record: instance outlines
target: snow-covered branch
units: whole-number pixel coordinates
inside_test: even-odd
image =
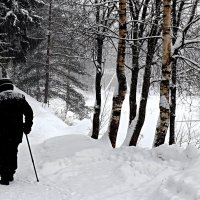
[[[193,68],[198,71],[200,71],[200,64],[186,57],[179,55],[175,55],[177,56],[173,56],[173,58],[179,58],[187,61],[191,63],[192,65],[193,63]]]
[[[184,41],[184,45],[187,45],[196,43],[200,43],[200,38],[197,39],[187,40]]]

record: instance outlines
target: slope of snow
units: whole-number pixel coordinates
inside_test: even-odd
[[[60,135],[68,134],[67,133],[67,128],[68,126],[61,120],[53,114],[52,114],[48,108],[44,107],[44,105],[20,90],[16,88],[15,89],[16,91],[21,93],[25,95],[26,99],[29,103],[33,110],[34,116],[32,131],[30,135],[31,138],[33,143],[36,144],[43,142],[46,139]]]
[[[33,147],[33,151],[40,181],[39,183],[36,182],[28,150],[25,143],[20,146],[19,155],[19,168],[15,177],[15,181],[8,186],[0,186],[0,199],[41,200],[98,200],[102,199],[107,200],[119,200],[123,199],[128,200],[148,200],[152,199],[157,200],[196,200],[200,199],[200,187],[198,183],[200,182],[199,168],[200,162],[200,155],[197,149],[191,146],[185,149],[174,146],[170,147],[166,145],[151,150],[137,147],[126,147],[115,149],[109,147],[99,141],[95,141],[84,135],[69,135],[55,137]]]
[[[189,146],[185,149],[175,146],[164,145],[154,149],[150,149],[138,147],[124,147],[113,149],[101,140],[94,140],[87,136],[79,133],[87,131],[87,123],[69,127],[56,117],[47,109],[42,108],[41,104],[28,96],[25,96],[33,108],[35,117],[33,129],[29,137],[36,166],[40,182],[36,181],[26,141],[24,140],[19,149],[19,166],[14,181],[8,186],[0,185],[0,199],[11,200],[111,200],[196,200],[200,199],[200,176],[199,172],[200,160],[200,153],[195,147]]]

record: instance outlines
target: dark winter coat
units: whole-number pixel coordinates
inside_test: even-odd
[[[29,133],[31,129],[33,117],[33,112],[30,106],[25,99],[25,96],[19,93],[8,90],[10,91],[5,91],[0,93],[0,141],[2,142],[6,140],[18,143],[22,142],[23,132]],[[23,117],[25,122],[23,124]]]

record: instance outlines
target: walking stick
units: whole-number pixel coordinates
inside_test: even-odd
[[[26,136],[27,142],[29,149],[32,162],[34,170],[36,177],[37,182],[39,182],[38,176],[36,171],[36,167],[35,166],[34,161],[31,150],[30,145],[27,134],[25,134]]]

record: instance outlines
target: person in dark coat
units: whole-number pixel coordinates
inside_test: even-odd
[[[1,177],[0,184],[9,185],[9,182],[14,180],[13,176],[17,168],[17,160],[18,146],[22,141],[23,133],[28,134],[30,133],[33,122],[33,113],[32,109],[26,100],[24,95],[20,93],[13,91],[13,82],[9,79],[0,79],[0,173]]]

